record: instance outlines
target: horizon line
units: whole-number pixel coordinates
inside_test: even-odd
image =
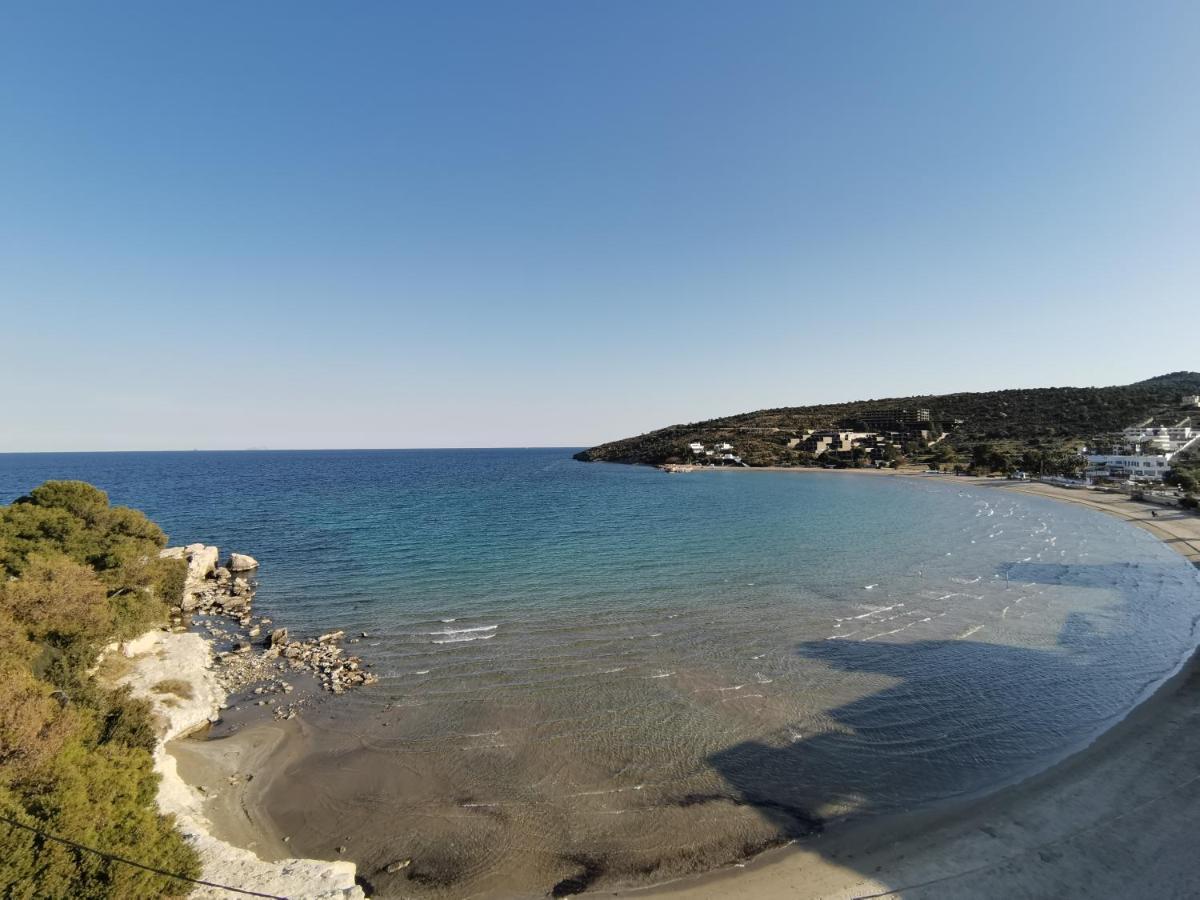
[[[21,455],[49,455],[123,453],[239,453],[262,452],[401,452],[434,451],[497,450],[539,450],[588,448],[590,444],[563,444],[559,445],[479,445],[445,446],[381,447],[258,447],[209,449],[205,448],[65,450],[0,450],[0,456]]]

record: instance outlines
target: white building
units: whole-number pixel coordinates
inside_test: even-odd
[[[704,452],[705,448],[703,444],[699,442],[694,442],[689,444],[690,451],[694,454],[699,454]]]
[[[1181,398],[1181,406],[1189,408],[1200,408],[1200,395],[1186,395]]]
[[[1136,451],[1140,448],[1174,453],[1186,448],[1200,436],[1200,430],[1180,424],[1173,426],[1147,426],[1128,428],[1123,431],[1123,438],[1126,445]]]
[[[1136,479],[1161,481],[1170,470],[1171,452],[1160,454],[1088,454],[1086,458],[1090,464],[1089,475],[1128,479]]]

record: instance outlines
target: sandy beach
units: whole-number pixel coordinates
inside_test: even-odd
[[[908,897],[1183,896],[1200,893],[1200,864],[1194,859],[1193,835],[1200,822],[1200,666],[1195,659],[1089,747],[1038,775],[984,797],[950,803],[937,809],[867,821],[832,836],[764,853],[742,865],[650,888],[620,891],[620,895],[686,898]],[[187,783],[205,788],[204,812],[215,836],[271,860],[288,855],[287,845],[258,811],[258,799],[293,756],[289,736],[303,744],[303,722],[249,724],[235,735],[218,741],[177,740],[169,747]],[[1200,566],[1200,518],[1111,494],[994,479],[919,475],[909,472],[870,472],[874,475],[950,478],[978,489],[1016,491],[1087,506],[1148,530],[1180,554]]]

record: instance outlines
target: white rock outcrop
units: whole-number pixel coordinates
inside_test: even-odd
[[[159,555],[163,558],[187,559],[188,565],[181,606],[185,612],[190,611],[196,606],[198,596],[207,589],[207,579],[217,568],[220,550],[214,546],[208,546],[201,543],[196,543],[182,547],[172,547],[161,550]]]
[[[226,567],[229,571],[234,572],[248,571],[258,568],[259,564],[256,559],[248,555],[237,553],[231,553],[230,559]]]
[[[133,695],[150,700],[160,732],[155,754],[155,767],[161,777],[157,801],[163,814],[175,814],[178,829],[199,853],[204,880],[274,895],[315,900],[359,900],[365,896],[355,882],[356,867],[353,862],[289,859],[274,862],[264,861],[251,851],[236,847],[214,837],[203,809],[203,798],[178,775],[175,759],[166,750],[165,743],[206,725],[217,714],[226,697],[213,671],[211,645],[198,634],[153,631],[119,647],[132,663],[116,683],[128,685]],[[189,896],[201,898],[228,898],[228,892],[199,885]]]

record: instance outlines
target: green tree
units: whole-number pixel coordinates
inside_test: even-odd
[[[1194,493],[1200,490],[1200,481],[1192,474],[1188,471],[1184,470],[1172,470],[1164,479],[1167,483],[1178,487],[1186,493]]]
[[[180,597],[185,564],[157,558],[165,537],[157,526],[134,510],[109,506],[105,493],[80,482],[48,482],[10,506],[0,508],[0,813],[31,827],[185,875],[196,875],[200,869],[194,852],[154,804],[158,781],[151,762],[156,740],[147,704],[101,687],[86,674],[102,644],[116,636],[128,636],[164,619],[168,606]],[[185,895],[186,884],[66,847],[19,828],[0,828],[0,883],[3,897],[153,898]]]

